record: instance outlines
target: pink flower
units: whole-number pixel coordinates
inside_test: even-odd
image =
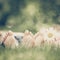
[[[44,42],[43,35],[39,32],[38,32],[34,35],[35,41],[35,46],[40,46],[44,44]]]
[[[22,45],[26,47],[33,47],[35,43],[34,42],[33,34],[31,32],[27,31],[25,31],[24,36],[22,41]]]

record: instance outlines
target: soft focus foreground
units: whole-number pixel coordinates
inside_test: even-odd
[[[60,48],[55,48],[52,46],[53,47],[47,46],[43,47],[37,48],[27,48],[29,49],[22,47],[23,48],[12,49],[14,50],[10,49],[5,49],[0,47],[0,60],[18,60],[16,59],[21,60],[60,60]]]

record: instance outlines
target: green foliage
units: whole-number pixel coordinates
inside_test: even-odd
[[[21,60],[60,60],[60,48],[56,48],[52,46],[51,47],[49,46],[43,46],[45,47],[41,47],[27,48],[22,47],[20,48],[12,49],[0,47],[0,60],[18,60],[16,59]]]
[[[6,30],[21,31],[22,32],[26,30],[27,29],[33,32],[34,33],[39,30],[39,28],[43,25],[47,25],[45,26],[56,24],[60,24],[60,0],[1,0],[0,3],[0,27],[1,25],[0,29],[2,30]]]

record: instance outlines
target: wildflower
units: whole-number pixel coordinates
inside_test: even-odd
[[[3,41],[5,36],[6,36],[6,32],[4,31],[5,32],[1,31],[0,32],[0,45],[1,45]]]
[[[38,47],[44,44],[43,36],[39,33],[41,32],[37,32],[34,36],[35,40],[35,46],[39,46]]]
[[[44,33],[44,40],[53,40],[55,37],[57,32],[55,32],[57,31],[52,28],[50,28],[47,30],[48,31]]]
[[[12,31],[8,31],[7,33],[8,33],[5,37],[5,38],[3,42],[5,46],[6,47],[13,48],[18,47],[18,41],[15,39]]]
[[[25,31],[24,36],[22,41],[22,45],[26,47],[33,47],[34,45],[34,41],[33,34],[31,32],[27,31]]]

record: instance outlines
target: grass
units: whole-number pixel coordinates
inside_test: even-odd
[[[28,48],[21,47],[21,48],[12,49],[0,47],[0,60],[60,60],[60,48],[56,48],[52,46],[53,47],[49,46],[45,46],[43,47],[44,46],[40,47]],[[18,29],[17,29],[18,27],[14,29],[12,28],[10,29],[6,27],[0,27],[0,30],[7,30],[8,32],[8,30],[17,31]],[[31,30],[33,32],[35,28]],[[45,26],[44,24],[43,26]],[[21,29],[19,29],[19,30],[20,30]],[[15,30],[15,29],[16,29],[16,30]]]
[[[40,47],[28,48],[24,48],[24,47],[13,49],[0,47],[0,60],[60,60],[60,48],[50,47],[46,46],[44,47]]]

